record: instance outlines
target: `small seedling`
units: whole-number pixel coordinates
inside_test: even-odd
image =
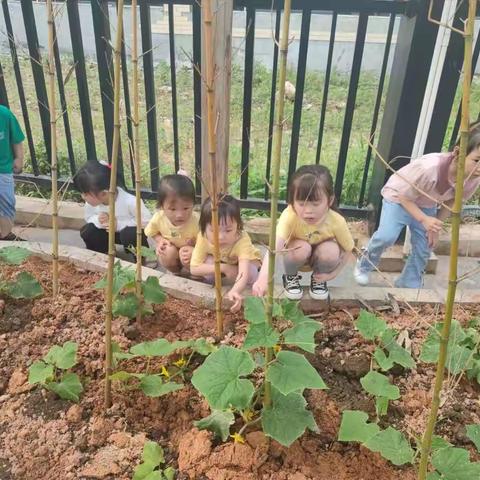
[[[201,366],[196,369],[192,377],[192,384],[207,400],[212,410],[211,416],[196,422],[197,427],[209,429],[224,441],[230,436],[237,442],[243,442],[242,432],[247,425],[261,422],[264,433],[287,447],[301,436],[307,428],[313,431],[319,430],[311,412],[307,410],[303,393],[306,388],[324,389],[328,388],[318,373],[302,354],[282,349],[285,345],[294,346],[313,353],[315,349],[314,333],[321,329],[321,324],[304,315],[297,303],[287,300],[275,303],[273,311],[275,317],[289,327],[282,331],[272,328],[266,321],[265,307],[261,298],[248,297],[245,302],[245,316],[249,323],[248,332],[242,349],[229,346],[223,346],[209,356]],[[264,391],[265,379],[271,383],[272,402],[270,406],[262,407],[260,401]],[[235,419],[235,414],[242,417],[246,423],[239,432],[231,435],[229,430]],[[271,348],[277,346],[273,360],[267,363],[261,351],[250,351],[256,349]],[[262,369],[265,375],[257,375]]]
[[[359,380],[365,391],[375,397],[376,415],[379,417],[387,414],[389,400],[395,400],[400,398],[400,392],[398,387],[391,384],[389,380],[386,376],[374,371],[371,371]]]
[[[175,474],[173,467],[161,468],[165,463],[164,451],[160,445],[153,441],[147,441],[144,446],[142,456],[142,463],[135,468],[134,474],[132,480],[174,480]]]
[[[29,367],[29,373],[28,382],[31,384],[39,384],[49,390],[54,392],[60,397],[67,400],[78,402],[80,393],[84,391],[78,375],[67,371],[77,364],[76,352],[77,354],[77,344],[74,342],[67,342],[61,347],[55,344],[42,359],[35,362]]]

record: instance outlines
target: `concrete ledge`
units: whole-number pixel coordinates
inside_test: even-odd
[[[330,287],[331,304],[344,308],[350,306],[361,306],[359,298],[373,305],[388,304],[388,294],[392,294],[399,303],[406,302],[410,304],[443,304],[446,297],[446,289],[433,290],[429,289],[418,290],[375,287]],[[143,266],[142,273],[144,279],[152,275],[158,277],[160,284],[168,294],[175,298],[186,300],[203,307],[213,309],[215,302],[215,293],[213,288],[203,283],[183,278]],[[59,256],[61,261],[70,262],[79,267],[84,269],[103,273],[107,270],[108,256],[76,247],[68,246],[60,246]],[[51,243],[29,242],[1,242],[0,247],[9,246],[22,246],[30,250],[36,255],[46,260],[51,259]],[[468,304],[480,302],[480,292],[475,290],[457,292],[457,303]],[[321,310],[327,308],[327,303],[313,300],[311,300],[306,292],[301,302],[302,307],[309,310]],[[283,289],[280,285],[275,288],[275,295],[278,299],[283,297]],[[133,267],[132,263],[120,260],[122,266]]]

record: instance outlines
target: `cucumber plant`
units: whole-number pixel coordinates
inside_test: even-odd
[[[321,324],[304,315],[295,301],[283,300],[274,304],[273,315],[279,324],[283,323],[287,327],[281,331],[268,324],[263,299],[248,296],[245,301],[245,316],[249,323],[248,331],[242,348],[223,346],[209,356],[203,364],[193,372],[192,384],[206,398],[212,411],[210,416],[196,423],[198,428],[208,428],[223,440],[227,439],[236,415],[242,417],[245,423],[238,433],[230,436],[236,441],[243,441],[241,434],[248,425],[260,423],[265,434],[287,447],[303,434],[306,428],[317,432],[318,428],[311,412],[306,409],[307,403],[303,395],[305,388],[326,389],[326,385],[321,377],[303,354],[283,349],[284,346],[293,346],[313,354],[315,347],[314,334],[321,329]],[[265,381],[270,382],[272,389],[272,401],[270,406],[262,406],[262,399]],[[273,348],[276,356],[267,363],[263,352],[264,347]]]
[[[35,361],[29,368],[28,382],[33,385],[39,384],[48,390],[55,392],[59,397],[76,402],[79,402],[79,396],[83,390],[82,384],[78,375],[69,371],[77,362],[77,343],[68,341],[61,347],[55,344],[44,357],[40,360]]]
[[[175,470],[172,466],[164,468],[165,460],[164,452],[161,446],[157,442],[151,441],[147,441],[144,446],[142,454],[142,463],[135,468],[132,480],[174,480],[175,474]]]

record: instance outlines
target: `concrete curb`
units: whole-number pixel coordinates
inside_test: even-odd
[[[429,289],[418,290],[375,287],[353,287],[330,287],[332,306],[350,307],[363,305],[359,299],[373,305],[384,304],[389,304],[388,294],[392,295],[399,303],[420,304],[443,304],[446,297],[446,289],[433,290]],[[175,298],[187,300],[199,306],[210,309],[214,309],[215,299],[215,293],[213,288],[203,283],[180,277],[149,268],[143,266],[142,273],[144,280],[149,276],[155,276],[159,278],[159,282],[168,294]],[[72,246],[60,246],[59,257],[61,261],[70,262],[79,267],[88,270],[102,273],[107,270],[108,256]],[[46,260],[50,259],[51,244],[36,242],[1,242],[0,247],[7,246],[21,246],[30,250],[41,258]],[[468,304],[480,302],[480,292],[475,294],[476,290],[457,292],[457,303]],[[326,302],[311,300],[306,292],[301,302],[302,307],[311,310],[322,310],[328,307]],[[274,295],[278,298],[283,298],[283,289],[278,286]],[[119,260],[123,266],[133,266],[133,264],[125,261]]]

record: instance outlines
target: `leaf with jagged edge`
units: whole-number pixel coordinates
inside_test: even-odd
[[[480,425],[476,424],[466,425],[466,432],[467,436],[475,445],[476,449],[480,452]]]
[[[160,286],[158,277],[154,276],[149,276],[146,281],[142,281],[142,292],[144,301],[154,304],[161,304],[165,302],[167,296],[162,287]]]
[[[143,461],[152,463],[156,466],[165,463],[164,451],[162,447],[156,442],[152,441],[146,441],[144,445],[142,456]]]
[[[377,397],[384,397],[390,400],[397,400],[400,396],[400,392],[398,387],[391,384],[389,380],[386,376],[372,370],[359,380],[363,388],[369,393]]]
[[[137,312],[139,303],[136,294],[130,291],[129,293],[118,295],[115,299],[112,306],[112,315],[116,317],[121,316],[126,317],[132,319],[136,317]]]
[[[316,346],[314,337],[317,331],[321,330],[322,326],[319,322],[309,320],[297,324],[293,327],[282,332],[285,344],[294,345],[310,353],[315,353]]]
[[[135,345],[130,348],[130,353],[131,353],[137,356],[144,356],[148,357],[163,356],[169,355],[179,348],[176,342],[171,343],[167,340],[163,338],[160,338],[155,340],[143,342]]]
[[[266,319],[265,306],[263,302],[262,298],[258,297],[249,296],[245,298],[244,305],[244,315],[246,320],[251,324],[259,324],[266,323]]]
[[[448,480],[471,480],[480,478],[480,463],[476,462],[471,462],[469,452],[464,449],[452,447],[447,447],[433,452],[431,462],[435,469],[441,474],[443,479]]]
[[[26,248],[13,246],[6,247],[0,248],[0,260],[8,264],[13,265],[19,265],[23,263],[28,257],[32,255],[32,252]]]
[[[197,421],[194,421],[194,425],[200,430],[206,429],[214,433],[214,435],[220,438],[225,442],[228,438],[230,433],[230,427],[235,421],[234,413],[230,410],[213,410],[209,416]]]
[[[129,267],[122,267],[120,261],[117,261],[114,266],[113,277],[113,287],[112,291],[115,298],[123,288],[133,288],[135,285],[135,273],[133,269]],[[107,282],[107,277],[106,275],[93,286],[97,289],[105,289]]]
[[[28,383],[33,384],[39,383],[44,384],[48,382],[49,380],[53,380],[54,376],[54,369],[53,365],[47,364],[41,360],[37,360],[29,368]]]
[[[73,367],[77,362],[76,356],[78,347],[77,343],[69,341],[66,341],[62,347],[54,345],[44,357],[44,362],[51,364],[60,369],[66,370]]]
[[[65,373],[59,382],[49,382],[46,386],[46,388],[54,392],[59,396],[64,399],[70,400],[78,403],[80,394],[83,390],[83,387],[77,374],[73,373]]]
[[[144,375],[140,380],[139,388],[144,392],[144,394],[150,397],[159,397],[180,389],[181,389],[185,386],[181,383],[169,382],[164,382],[161,376],[153,374],[154,375]]]
[[[262,347],[272,347],[277,344],[280,337],[280,333],[276,330],[271,327],[268,323],[254,323],[249,325],[246,337],[245,338],[243,348],[246,349],[250,349]]]
[[[387,328],[387,325],[385,321],[374,314],[362,309],[356,322],[355,321],[355,325],[358,330],[363,337],[368,340],[373,340],[378,337],[380,337]]]
[[[339,441],[364,443],[377,434],[381,430],[376,423],[368,423],[368,414],[362,411],[345,410],[342,415],[342,419],[339,431],[338,438]]]
[[[403,434],[390,426],[386,429],[381,431],[364,443],[364,446],[372,451],[380,453],[385,458],[397,466],[413,462],[414,452],[410,444]]]
[[[23,271],[18,274],[15,280],[6,282],[3,284],[2,288],[6,294],[12,298],[18,299],[27,298],[34,298],[39,296],[43,294],[43,289],[38,280],[29,273]]]

